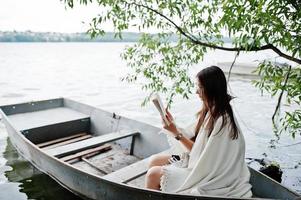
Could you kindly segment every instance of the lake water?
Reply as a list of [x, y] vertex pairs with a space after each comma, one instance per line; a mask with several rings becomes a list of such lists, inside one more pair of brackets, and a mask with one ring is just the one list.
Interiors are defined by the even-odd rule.
[[[161, 126], [161, 122], [158, 114], [152, 104], [142, 107], [140, 105], [146, 93], [140, 89], [140, 85], [121, 82], [120, 78], [125, 75], [128, 70], [119, 56], [123, 48], [131, 43], [0, 43], [0, 105], [58, 97], [66, 97], [138, 120], [157, 126]], [[238, 77], [233, 77], [230, 82], [230, 87], [233, 95], [237, 97], [233, 102], [234, 111], [245, 136], [247, 148], [246, 157], [257, 158], [266, 158], [279, 162], [284, 172], [282, 183], [292, 189], [301, 193], [301, 168], [300, 163], [301, 145], [291, 145], [301, 141], [299, 137], [294, 140], [287, 136], [283, 136], [275, 148], [269, 148], [270, 140], [275, 138], [272, 131], [271, 117], [277, 101], [267, 94], [261, 95], [260, 91], [253, 87], [250, 80]], [[0, 199], [13, 199], [17, 200], [30, 199], [81, 199], [62, 187], [46, 175], [37, 170], [29, 163], [20, 157], [9, 141], [5, 127], [0, 120]], [[200, 106], [199, 99], [193, 94], [189, 100], [184, 100], [177, 98], [171, 110], [178, 124], [182, 125], [191, 122]], [[208, 54], [202, 63], [191, 68], [191, 75], [195, 74], [201, 67], [223, 62], [229, 62], [233, 60], [235, 54], [216, 51]], [[236, 62], [249, 63], [265, 57], [274, 58], [274, 54], [268, 51], [258, 53], [242, 54]], [[283, 109], [290, 109], [284, 105]]]

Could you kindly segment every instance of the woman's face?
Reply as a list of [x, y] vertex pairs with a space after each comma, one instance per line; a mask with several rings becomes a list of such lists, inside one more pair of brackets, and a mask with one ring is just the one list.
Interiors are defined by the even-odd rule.
[[200, 84], [198, 80], [196, 83], [197, 88], [196, 89], [196, 94], [198, 95], [200, 99], [203, 99], [203, 95], [204, 91], [203, 93], [203, 88], [201, 84]]

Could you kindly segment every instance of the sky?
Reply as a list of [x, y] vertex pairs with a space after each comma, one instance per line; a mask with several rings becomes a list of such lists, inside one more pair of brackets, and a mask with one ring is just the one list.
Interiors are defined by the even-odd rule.
[[[92, 18], [96, 16], [101, 12], [98, 7], [94, 5], [84, 6], [76, 5], [73, 9], [67, 8], [66, 10], [64, 3], [59, 0], [0, 0], [0, 31], [26, 31], [28, 30], [36, 32], [63, 32], [67, 33], [76, 32], [85, 32], [88, 28], [88, 24]], [[106, 24], [103, 28], [107, 31], [113, 31], [113, 27], [109, 24]]]

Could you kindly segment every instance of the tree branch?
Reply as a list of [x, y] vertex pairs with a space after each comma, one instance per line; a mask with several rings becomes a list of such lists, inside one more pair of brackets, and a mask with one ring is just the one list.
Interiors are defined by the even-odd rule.
[[249, 49], [248, 49], [244, 47], [224, 47], [206, 43], [201, 41], [197, 39], [191, 34], [187, 33], [179, 26], [169, 18], [165, 15], [158, 11], [148, 6], [139, 4], [135, 2], [131, 2], [131, 3], [124, 1], [123, 2], [130, 5], [134, 5], [140, 7], [142, 7], [153, 12], [157, 14], [168, 21], [170, 23], [183, 35], [188, 39], [195, 44], [203, 46], [210, 48], [227, 51], [237, 51], [235, 52], [244, 51], [255, 51], [268, 50], [268, 49], [272, 50], [280, 56], [296, 63], [301, 64], [301, 59], [296, 58], [286, 54], [282, 52], [276, 47], [272, 44], [267, 44], [260, 47], [253, 47]]
[[237, 52], [233, 61], [230, 67], [228, 74], [228, 81], [227, 79], [228, 83], [230, 80], [231, 72], [234, 65], [238, 56], [239, 56], [240, 51], [237, 51]]
[[272, 118], [273, 123], [276, 124], [275, 121], [275, 117], [279, 110], [282, 99], [283, 93], [284, 93], [284, 89], [287, 84], [289, 77], [291, 69], [291, 67], [290, 65], [287, 73], [285, 77], [284, 84], [283, 84], [281, 92], [278, 98], [278, 101], [273, 115]]

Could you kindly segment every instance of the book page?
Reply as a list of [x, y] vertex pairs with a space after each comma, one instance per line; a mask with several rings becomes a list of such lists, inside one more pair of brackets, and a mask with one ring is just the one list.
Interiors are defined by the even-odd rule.
[[166, 112], [164, 106], [160, 97], [159, 94], [155, 93], [152, 97], [152, 101], [159, 112], [164, 122], [165, 123], [167, 124], [165, 125], [169, 125], [169, 123], [166, 117]]

